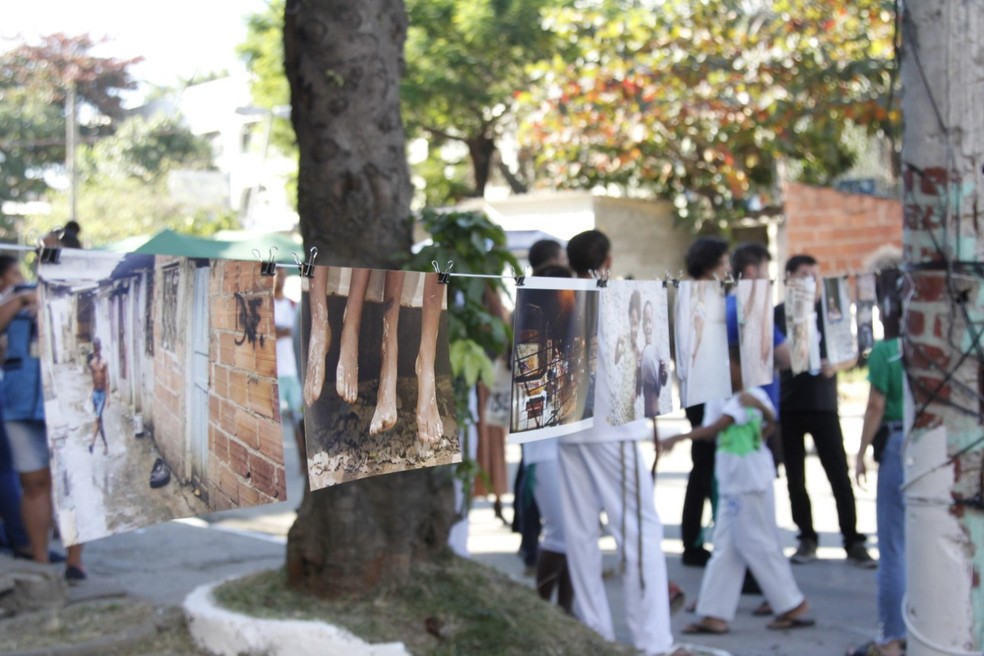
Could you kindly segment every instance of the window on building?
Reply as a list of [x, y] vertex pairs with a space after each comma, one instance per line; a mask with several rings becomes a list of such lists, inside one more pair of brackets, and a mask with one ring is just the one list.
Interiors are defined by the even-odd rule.
[[179, 273], [178, 265], [172, 265], [163, 270], [162, 310], [161, 323], [162, 327], [161, 336], [161, 345], [166, 350], [174, 353], [177, 341], [177, 328]]

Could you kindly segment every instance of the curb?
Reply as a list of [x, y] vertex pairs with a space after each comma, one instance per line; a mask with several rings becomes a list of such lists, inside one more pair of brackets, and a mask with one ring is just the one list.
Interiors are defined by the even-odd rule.
[[219, 656], [259, 655], [280, 656], [410, 656], [401, 642], [370, 644], [344, 629], [321, 621], [265, 619], [232, 612], [217, 605], [212, 592], [221, 582], [199, 586], [186, 597], [183, 607], [189, 631], [194, 641], [199, 647]]

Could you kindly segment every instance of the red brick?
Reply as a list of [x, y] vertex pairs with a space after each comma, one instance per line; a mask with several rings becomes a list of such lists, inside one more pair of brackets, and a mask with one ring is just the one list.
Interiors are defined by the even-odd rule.
[[238, 488], [238, 507], [244, 508], [256, 506], [268, 502], [266, 495], [261, 496], [255, 489], [250, 486], [243, 485]]
[[906, 331], [909, 336], [916, 337], [922, 336], [924, 329], [924, 315], [922, 311], [915, 310], [910, 308], [910, 309], [906, 315]]
[[229, 455], [228, 448], [229, 442], [227, 434], [217, 427], [210, 427], [209, 431], [210, 437], [210, 451], [219, 462], [227, 462]]
[[276, 378], [277, 366], [275, 344], [275, 336], [271, 334], [267, 336], [264, 342], [264, 347], [256, 351], [255, 356], [255, 371], [257, 375], [267, 377]]
[[240, 478], [231, 470], [227, 468], [222, 468], [220, 472], [219, 487], [222, 493], [229, 497], [234, 504], [238, 504], [238, 490], [241, 484]]
[[255, 371], [256, 363], [255, 353], [257, 347], [249, 342], [245, 341], [236, 347], [234, 362], [237, 368], [250, 372]]
[[249, 382], [249, 408], [254, 412], [264, 417], [272, 417], [279, 405], [279, 400], [276, 393], [276, 388], [269, 378], [252, 377]]
[[275, 498], [280, 498], [276, 478], [276, 469], [273, 464], [256, 454], [252, 454], [250, 458], [250, 468], [252, 485], [262, 493]]
[[232, 366], [236, 366], [236, 354], [239, 347], [235, 342], [236, 338], [234, 334], [230, 332], [221, 332], [219, 338], [219, 362], [224, 365]]
[[222, 398], [229, 398], [229, 372], [228, 368], [220, 365], [215, 365], [213, 368], [213, 388], [216, 395]]
[[228, 444], [229, 448], [228, 463], [231, 469], [239, 475], [244, 477], [249, 470], [249, 455], [246, 449], [242, 444], [235, 440], [229, 440]]
[[246, 374], [240, 371], [234, 370], [228, 371], [229, 383], [229, 398], [238, 406], [247, 407], [249, 396], [249, 380]]
[[237, 408], [236, 413], [235, 427], [233, 433], [234, 437], [239, 441], [250, 448], [259, 449], [259, 442], [256, 418], [243, 408]]
[[284, 458], [283, 435], [283, 430], [279, 421], [265, 420], [260, 420], [257, 422], [259, 442], [257, 450], [266, 457], [275, 462], [283, 462]]

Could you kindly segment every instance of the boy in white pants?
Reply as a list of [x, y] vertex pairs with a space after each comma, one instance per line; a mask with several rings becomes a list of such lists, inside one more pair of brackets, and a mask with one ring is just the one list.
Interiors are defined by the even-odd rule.
[[[730, 399], [706, 403], [703, 426], [690, 432], [661, 440], [659, 449], [664, 450], [685, 439], [718, 439], [715, 466], [719, 495], [719, 504], [713, 539], [714, 549], [703, 578], [696, 610], [701, 619], [683, 628], [682, 633], [726, 634], [737, 609], [746, 567], [751, 570], [770, 606], [778, 614], [766, 628], [778, 630], [811, 626], [816, 622], [806, 616], [810, 606], [794, 580], [791, 567], [782, 551], [775, 519], [773, 484], [774, 468], [771, 455], [763, 438], [763, 427], [767, 425], [766, 434], [774, 429], [775, 409], [769, 397], [760, 389], [754, 388], [734, 394]], [[741, 368], [736, 346], [732, 347], [731, 362], [732, 389], [741, 390]]]

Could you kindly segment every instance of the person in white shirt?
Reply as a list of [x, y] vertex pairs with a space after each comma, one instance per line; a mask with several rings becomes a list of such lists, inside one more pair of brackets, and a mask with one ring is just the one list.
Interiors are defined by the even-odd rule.
[[[751, 571], [776, 615], [766, 628], [778, 630], [811, 626], [816, 622], [807, 616], [810, 606], [794, 580], [791, 566], [783, 553], [776, 522], [773, 486], [774, 464], [764, 436], [775, 429], [775, 407], [767, 394], [758, 387], [735, 393], [730, 399], [707, 402], [702, 426], [690, 432], [663, 439], [659, 443], [660, 450], [666, 450], [682, 440], [717, 440], [715, 473], [718, 485], [719, 503], [713, 538], [714, 548], [702, 581], [696, 611], [701, 619], [683, 628], [683, 633], [727, 634], [737, 609], [746, 567]], [[733, 389], [742, 390], [739, 350], [736, 341], [732, 347], [730, 368]]]

